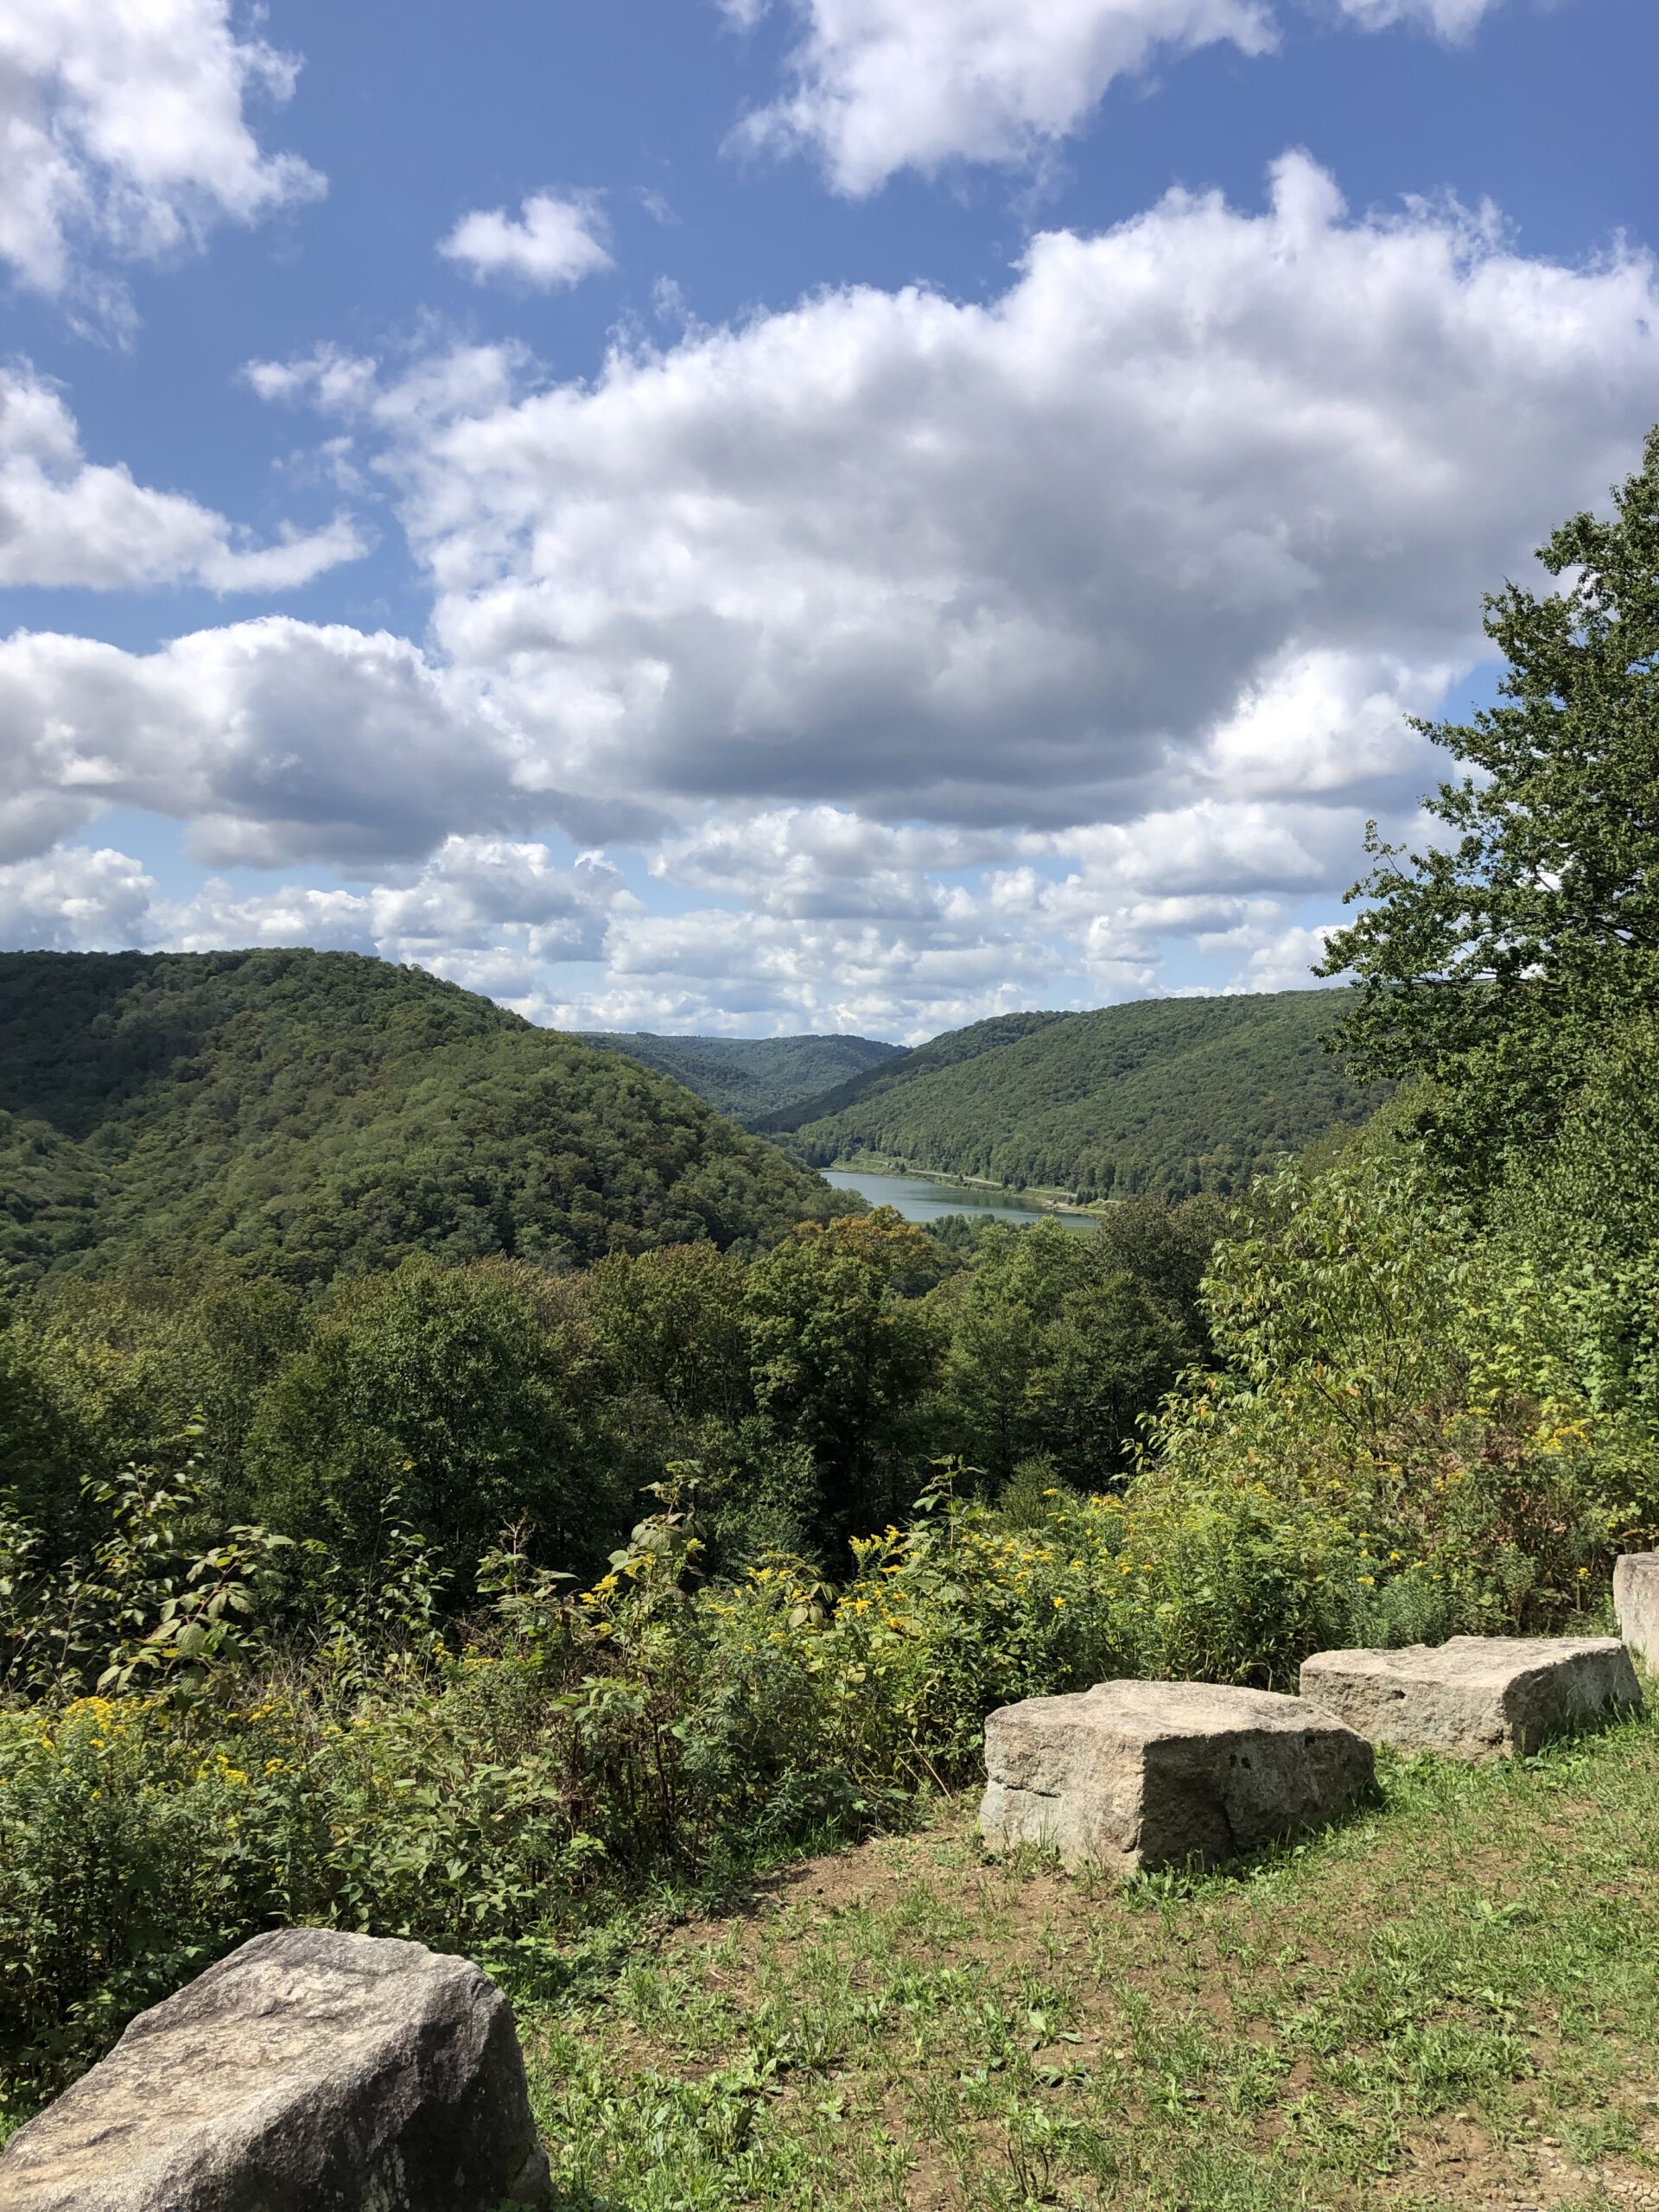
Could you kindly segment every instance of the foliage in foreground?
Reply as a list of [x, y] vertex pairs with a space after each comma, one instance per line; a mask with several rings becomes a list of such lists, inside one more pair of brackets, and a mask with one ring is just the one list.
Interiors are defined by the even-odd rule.
[[[71, 1572], [14, 1511], [0, 1535], [0, 1614], [12, 1677], [36, 1692], [0, 1713], [0, 2056], [16, 2101], [37, 2096], [99, 2051], [124, 2019], [260, 1926], [308, 1919], [410, 1936], [476, 1955], [522, 1993], [556, 1984], [578, 1930], [664, 1884], [716, 1886], [789, 1848], [907, 1821], [920, 1801], [971, 1777], [990, 1707], [1122, 1674], [1286, 1684], [1309, 1649], [1471, 1630], [1567, 1627], [1593, 1613], [1611, 1555], [1659, 1527], [1642, 1268], [1618, 1277], [1589, 1259], [1578, 1298], [1531, 1259], [1564, 1234], [1555, 1196], [1586, 1253], [1627, 1203], [1593, 1188], [1630, 1068], [1618, 1060], [1608, 1101], [1542, 1176], [1498, 1192], [1481, 1227], [1428, 1197], [1417, 1154], [1385, 1127], [1322, 1175], [1284, 1170], [1212, 1260], [1205, 1308], [1208, 1359], [1168, 1402], [1128, 1487], [1091, 1496], [1058, 1479], [1053, 1455], [1020, 1460], [993, 1503], [944, 1468], [907, 1519], [854, 1543], [850, 1576], [793, 1554], [736, 1557], [703, 1548], [690, 1469], [581, 1594], [513, 1539], [467, 1565], [467, 1613], [445, 1605], [454, 1578], [427, 1531], [385, 1508], [372, 1557], [255, 1522], [213, 1524], [202, 1468], [186, 1465], [92, 1484]], [[586, 1325], [611, 1330], [671, 1394], [742, 1374], [811, 1462], [835, 1465], [838, 1418], [868, 1440], [911, 1418], [909, 1367], [949, 1309], [953, 1351], [989, 1397], [954, 1401], [984, 1427], [997, 1403], [1029, 1412], [1065, 1376], [1068, 1421], [1091, 1402], [1072, 1365], [1125, 1280], [1179, 1294], [1194, 1255], [1149, 1214], [1136, 1275], [1094, 1272], [1062, 1232], [1013, 1236], [929, 1289], [907, 1275], [923, 1242], [882, 1216], [802, 1234], [710, 1306], [652, 1256], [601, 1276]], [[727, 1370], [704, 1363], [720, 1341], [750, 1348]], [[721, 1323], [711, 1336], [679, 1329], [691, 1307]], [[844, 1322], [815, 1334], [813, 1296]]]
[[[848, 1537], [906, 1510], [934, 1454], [963, 1456], [996, 1489], [1029, 1460], [1058, 1480], [1104, 1485], [1122, 1472], [1137, 1423], [1205, 1343], [1197, 1287], [1221, 1220], [1213, 1204], [1125, 1205], [1086, 1243], [1046, 1222], [1027, 1233], [995, 1229], [953, 1251], [884, 1211], [800, 1228], [750, 1262], [706, 1243], [607, 1258], [591, 1269], [561, 1275], [501, 1259], [443, 1269], [419, 1261], [306, 1301], [281, 1284], [210, 1279], [183, 1296], [156, 1281], [70, 1284], [17, 1307], [0, 1335], [0, 1501], [31, 1529], [36, 1568], [73, 1576], [104, 1526], [98, 1491], [124, 1481], [124, 1467], [173, 1465], [180, 1434], [195, 1432], [203, 1546], [228, 1524], [256, 1524], [324, 1544], [335, 1562], [370, 1574], [395, 1523], [443, 1550], [453, 1605], [467, 1602], [475, 1561], [507, 1522], [525, 1522], [541, 1562], [586, 1575], [625, 1537], [639, 1491], [677, 1459], [698, 1463], [711, 1566], [779, 1547], [810, 1553], [840, 1579]], [[0, 1688], [28, 1686], [11, 1663], [0, 1616]]]
[[[1573, 1182], [1605, 1165], [1593, 1141], [1622, 1098], [1623, 1060], [1580, 1148], [1497, 1195], [1482, 1226], [1428, 1198], [1418, 1155], [1386, 1128], [1319, 1176], [1290, 1169], [1257, 1191], [1250, 1221], [1214, 1255], [1205, 1302], [1209, 1358], [1168, 1401], [1128, 1486], [1091, 1497], [1029, 1457], [990, 1502], [943, 1468], [908, 1518], [855, 1543], [850, 1576], [787, 1552], [742, 1560], [704, 1550], [689, 1469], [670, 1478], [661, 1507], [581, 1593], [512, 1540], [470, 1565], [467, 1614], [444, 1605], [445, 1565], [423, 1531], [387, 1517], [372, 1560], [251, 1522], [216, 1528], [204, 1547], [200, 1470], [137, 1473], [82, 1499], [92, 1535], [67, 1573], [15, 1514], [0, 1534], [0, 1608], [13, 1674], [37, 1694], [0, 1712], [0, 2056], [16, 2101], [37, 2096], [99, 2051], [126, 2018], [259, 1926], [308, 1919], [414, 1936], [479, 1956], [522, 1993], [556, 1985], [579, 1930], [664, 1885], [718, 1886], [791, 1848], [908, 1821], [921, 1801], [972, 1777], [989, 1707], [1121, 1674], [1286, 1684], [1309, 1649], [1474, 1630], [1565, 1628], [1593, 1617], [1611, 1556], [1659, 1528], [1643, 1272], [1588, 1274], [1573, 1299], [1531, 1259], [1564, 1232], [1551, 1195], [1580, 1189], [1570, 1231], [1587, 1253], [1626, 1203]], [[879, 1215], [801, 1237], [766, 1261], [757, 1370], [779, 1420], [842, 1402], [875, 1423], [907, 1416], [901, 1370], [930, 1331], [929, 1300], [950, 1295], [963, 1359], [994, 1396], [1001, 1358], [1027, 1408], [1033, 1379], [1068, 1374], [1070, 1298], [1116, 1296], [1121, 1275], [1051, 1277], [1038, 1231], [994, 1246], [988, 1265], [901, 1295], [914, 1244]], [[851, 1334], [817, 1337], [795, 1300], [826, 1281], [850, 1303]], [[673, 1327], [638, 1338], [643, 1360], [671, 1379]], [[875, 1347], [894, 1360], [893, 1401], [868, 1404]], [[1165, 1224], [1141, 1264], [1174, 1271], [1182, 1257]], [[639, 1285], [620, 1270], [605, 1284], [625, 1312]], [[634, 1314], [633, 1329], [681, 1312], [672, 1299]]]
[[[199, 1562], [177, 1553], [171, 1491], [134, 1498], [70, 1612], [116, 1641], [101, 1694], [48, 1696], [0, 1714], [0, 2053], [22, 2096], [84, 2063], [127, 2018], [253, 1929], [292, 1920], [334, 1922], [468, 1951], [526, 1989], [551, 1974], [578, 1923], [662, 1879], [715, 1882], [790, 1846], [905, 1820], [918, 1798], [969, 1777], [991, 1706], [1122, 1674], [1286, 1683], [1308, 1649], [1421, 1632], [1559, 1622], [1576, 1612], [1633, 1502], [1598, 1494], [1580, 1433], [1522, 1402], [1421, 1425], [1422, 1373], [1325, 1334], [1301, 1353], [1330, 1383], [1334, 1428], [1291, 1470], [1261, 1457], [1262, 1433], [1211, 1392], [1171, 1409], [1166, 1467], [1107, 1497], [1014, 1484], [999, 1510], [954, 1498], [947, 1471], [919, 1503], [912, 1522], [855, 1543], [854, 1577], [838, 1591], [798, 1558], [774, 1557], [730, 1580], [701, 1583], [695, 1521], [674, 1488], [599, 1580], [577, 1597], [509, 1547], [486, 1558], [476, 1580], [488, 1607], [446, 1638], [419, 1541], [405, 1541], [383, 1584], [285, 1626], [271, 1540], [243, 1529]], [[1232, 1421], [1207, 1478], [1181, 1474], [1182, 1458]], [[1434, 1467], [1426, 1485], [1400, 1480], [1414, 1450]], [[1352, 1449], [1352, 1405], [1368, 1425], [1366, 1449]], [[1262, 1328], [1227, 1319], [1238, 1350]], [[1272, 1407], [1237, 1375], [1242, 1402]], [[1330, 1285], [1304, 1306], [1310, 1325]]]

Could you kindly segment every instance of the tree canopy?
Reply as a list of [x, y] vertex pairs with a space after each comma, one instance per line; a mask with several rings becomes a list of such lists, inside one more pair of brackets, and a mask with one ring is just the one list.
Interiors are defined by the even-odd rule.
[[1342, 1029], [1351, 1066], [1376, 1077], [1433, 1078], [1440, 1094], [1425, 1122], [1444, 1164], [1465, 1181], [1490, 1182], [1503, 1155], [1528, 1151], [1555, 1128], [1594, 1039], [1659, 1006], [1659, 428], [1648, 435], [1642, 467], [1615, 491], [1610, 518], [1582, 512], [1555, 530], [1537, 556], [1558, 587], [1538, 593], [1512, 581], [1484, 601], [1484, 631], [1505, 658], [1497, 703], [1465, 721], [1417, 725], [1468, 772], [1440, 785], [1424, 806], [1450, 836], [1420, 851], [1369, 841], [1377, 864], [1348, 896], [1373, 902], [1330, 942], [1325, 972], [1357, 971], [1364, 985]]

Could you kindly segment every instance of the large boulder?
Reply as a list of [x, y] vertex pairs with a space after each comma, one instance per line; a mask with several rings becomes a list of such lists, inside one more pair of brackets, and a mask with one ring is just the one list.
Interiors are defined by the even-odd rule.
[[1370, 1745], [1329, 1714], [1289, 1695], [1194, 1682], [1117, 1680], [1078, 1694], [1028, 1700], [991, 1713], [984, 1732], [988, 1783], [979, 1815], [982, 1836], [993, 1850], [1032, 1844], [1054, 1849], [1067, 1866], [1094, 1866], [1124, 1874], [1194, 1862], [1213, 1863], [1330, 1819], [1347, 1808], [1373, 1778]]
[[1505, 1638], [1459, 1636], [1438, 1647], [1327, 1651], [1309, 1657], [1300, 1670], [1301, 1695], [1332, 1712], [1372, 1741], [1408, 1750], [1427, 1749], [1464, 1760], [1529, 1755], [1552, 1735], [1641, 1707], [1642, 1699], [1628, 1654], [1618, 1638]]
[[1621, 1637], [1649, 1671], [1659, 1670], [1659, 1552], [1647, 1552], [1619, 1555], [1615, 1564], [1613, 1583], [1615, 1614]]
[[129, 2025], [115, 2050], [0, 2152], [0, 2212], [492, 2212], [505, 2201], [545, 2203], [550, 2183], [528, 2107], [523, 2063], [509, 2005], [492, 1982], [471, 1962], [409, 1942], [308, 1928], [258, 1936]]

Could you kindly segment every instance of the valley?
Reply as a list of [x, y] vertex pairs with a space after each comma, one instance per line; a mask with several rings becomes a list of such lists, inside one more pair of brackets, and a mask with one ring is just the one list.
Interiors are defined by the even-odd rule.
[[923, 1224], [958, 1215], [972, 1222], [995, 1221], [1019, 1228], [1051, 1219], [1077, 1233], [1092, 1234], [1096, 1217], [1058, 1204], [1045, 1205], [1034, 1193], [1017, 1201], [996, 1185], [912, 1172], [906, 1173], [861, 1163], [822, 1169], [823, 1179], [831, 1187], [852, 1192], [872, 1206], [891, 1205], [906, 1220]]

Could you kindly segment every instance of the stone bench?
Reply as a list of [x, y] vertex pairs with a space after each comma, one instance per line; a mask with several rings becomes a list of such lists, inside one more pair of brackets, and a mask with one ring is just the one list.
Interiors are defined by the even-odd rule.
[[1618, 1638], [1506, 1638], [1459, 1636], [1437, 1647], [1326, 1651], [1309, 1657], [1300, 1669], [1300, 1692], [1373, 1741], [1407, 1750], [1426, 1749], [1464, 1759], [1528, 1756], [1551, 1736], [1641, 1707], [1641, 1694], [1628, 1654]]
[[1070, 1866], [1095, 1866], [1125, 1875], [1192, 1862], [1213, 1863], [1328, 1820], [1345, 1809], [1372, 1780], [1373, 1758], [1369, 1744], [1329, 1714], [1293, 1696], [1193, 1682], [1122, 1680], [1103, 1683], [1082, 1694], [1032, 1699], [991, 1713], [985, 1726], [987, 1786], [980, 1813], [981, 1836], [994, 1851], [1029, 1844], [1053, 1849]]
[[10, 2141], [0, 2156], [0, 2212], [492, 2212], [505, 2200], [544, 2205], [550, 2181], [530, 2114], [518, 2037], [506, 1999], [474, 1964], [412, 1943], [315, 1929], [256, 1936], [168, 1999], [133, 2020], [111, 2053]]
[[1615, 1613], [1620, 1636], [1650, 1672], [1659, 1670], [1659, 1551], [1623, 1554], [1615, 1562], [1613, 1586]]

